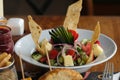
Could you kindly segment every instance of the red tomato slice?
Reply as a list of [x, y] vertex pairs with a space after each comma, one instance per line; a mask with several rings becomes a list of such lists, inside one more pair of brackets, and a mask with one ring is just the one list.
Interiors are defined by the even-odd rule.
[[71, 55], [73, 58], [75, 54], [75, 51], [71, 49], [67, 50], [66, 56], [67, 55]]
[[75, 41], [78, 37], [78, 33], [76, 31], [72, 30], [68, 30], [68, 32], [70, 32], [74, 38]]
[[101, 44], [99, 40], [98, 40], [94, 43], [100, 45]]
[[58, 52], [56, 49], [52, 49], [49, 53], [49, 57], [50, 59], [54, 59], [57, 58]]
[[42, 62], [42, 63], [46, 61], [48, 59], [44, 56], [42, 57], [41, 57], [39, 61]]
[[84, 50], [88, 56], [89, 55], [91, 51], [91, 43], [88, 42], [86, 45], [82, 45], [83, 52]]
[[87, 50], [86, 46], [84, 45], [82, 45], [82, 50], [86, 52]]

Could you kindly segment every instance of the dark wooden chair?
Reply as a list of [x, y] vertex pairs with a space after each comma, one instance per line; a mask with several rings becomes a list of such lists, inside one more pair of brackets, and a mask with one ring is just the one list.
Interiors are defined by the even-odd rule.
[[[60, 1], [58, 0], [58, 4], [58, 5], [54, 3], [57, 1], [53, 0], [26, 0], [31, 7], [32, 7], [36, 14], [44, 15], [42, 14], [46, 13], [46, 10], [50, 7], [48, 6], [52, 6], [50, 5], [56, 6], [52, 8], [58, 8], [58, 9], [62, 11], [60, 12], [61, 11], [57, 11], [59, 12], [53, 11], [53, 14], [55, 14], [55, 12], [60, 14], [60, 13], [64, 14], [63, 13], [65, 14], [67, 7], [71, 4], [79, 0], [74, 0]], [[84, 8], [86, 9], [82, 10], [82, 15], [93, 15], [93, 0], [82, 0], [84, 1], [83, 8]], [[59, 4], [61, 4], [61, 9], [60, 9], [59, 5], [60, 6]], [[58, 10], [56, 9], [51, 9], [54, 10]]]
[[51, 0], [26, 0], [33, 9], [34, 10], [36, 14], [40, 14], [40, 15], [44, 14], [44, 13], [47, 9], [51, 3], [53, 1]]
[[93, 4], [93, 0], [87, 0], [87, 1], [86, 5], [87, 3], [88, 15], [94, 15], [94, 9]]

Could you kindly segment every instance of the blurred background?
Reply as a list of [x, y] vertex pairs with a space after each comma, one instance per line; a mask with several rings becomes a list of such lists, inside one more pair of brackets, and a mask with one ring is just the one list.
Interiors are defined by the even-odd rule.
[[[4, 14], [7, 15], [29, 15], [27, 14], [36, 15], [65, 15], [67, 10], [67, 7], [71, 4], [77, 1], [78, 0], [4, 0]], [[120, 0], [83, 0], [83, 4], [82, 15], [97, 15], [112, 16], [119, 16], [120, 14]]]

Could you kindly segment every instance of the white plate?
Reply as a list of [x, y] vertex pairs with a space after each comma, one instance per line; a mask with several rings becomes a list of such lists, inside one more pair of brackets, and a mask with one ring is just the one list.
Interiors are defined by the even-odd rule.
[[[92, 63], [81, 66], [67, 67], [63, 67], [66, 68], [76, 69], [79, 70], [80, 72], [84, 72], [86, 71], [91, 67], [102, 63], [110, 59], [115, 55], [117, 48], [116, 44], [112, 39], [107, 36], [103, 34], [101, 34], [99, 38], [99, 39], [101, 43], [102, 48], [104, 49], [104, 54], [106, 55], [102, 55], [100, 56], [93, 62]], [[25, 36], [17, 41], [15, 45], [15, 52], [18, 56], [20, 52], [21, 54], [21, 58], [25, 61], [29, 63], [40, 67], [49, 68], [49, 66], [38, 62], [31, 58], [31, 54], [35, 51], [35, 45], [32, 39], [31, 34], [29, 34]], [[79, 32], [80, 37], [78, 38], [78, 42], [79, 41], [86, 38], [88, 39], [92, 39], [91, 38], [93, 32], [89, 30], [79, 29], [77, 29], [78, 34]], [[48, 40], [50, 39], [50, 35], [49, 35], [48, 31], [50, 31], [50, 29], [46, 30], [43, 30], [41, 36], [39, 40], [41, 41], [42, 40], [45, 38], [49, 39]], [[52, 68], [64, 68], [62, 67], [56, 66], [52, 66]]]

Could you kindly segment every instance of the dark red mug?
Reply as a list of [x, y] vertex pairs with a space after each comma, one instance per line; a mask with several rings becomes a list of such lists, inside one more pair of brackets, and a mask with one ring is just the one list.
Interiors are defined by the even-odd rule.
[[7, 26], [1, 25], [0, 26], [0, 53], [5, 52], [9, 53], [13, 53], [14, 43], [12, 39], [11, 28]]

